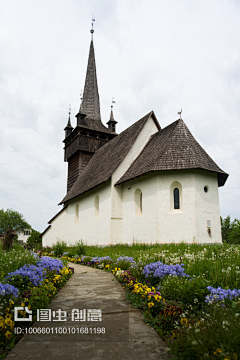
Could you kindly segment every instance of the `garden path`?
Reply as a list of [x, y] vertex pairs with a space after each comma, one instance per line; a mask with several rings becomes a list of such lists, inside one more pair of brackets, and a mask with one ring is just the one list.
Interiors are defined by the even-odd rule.
[[[131, 309], [129, 302], [125, 299], [125, 295], [124, 291], [112, 274], [98, 269], [75, 264], [70, 264], [75, 270], [74, 274], [61, 290], [58, 295], [51, 303], [49, 307], [52, 311], [60, 309], [66, 311], [68, 315], [67, 321], [37, 322], [33, 323], [34, 328], [50, 327], [54, 329], [58, 327], [65, 327], [71, 330], [82, 327], [94, 328], [98, 327], [105, 328], [105, 334], [47, 334], [28, 334], [24, 336], [9, 354], [6, 359], [26, 360], [39, 359], [44, 360], [50, 359], [65, 360], [77, 358], [92, 360], [146, 360], [150, 359], [169, 360], [170, 356], [167, 353], [165, 344], [151, 327], [145, 323], [142, 315], [140, 311], [135, 309]], [[71, 316], [72, 309], [102, 309], [102, 321], [89, 322], [79, 321], [72, 321]]]

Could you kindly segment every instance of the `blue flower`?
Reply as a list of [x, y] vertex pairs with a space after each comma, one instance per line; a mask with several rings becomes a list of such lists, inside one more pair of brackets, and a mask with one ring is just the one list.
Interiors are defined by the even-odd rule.
[[137, 263], [135, 262], [133, 257], [124, 256], [120, 256], [116, 261], [117, 262], [124, 261], [132, 263]]
[[153, 277], [161, 279], [168, 275], [173, 276], [184, 277], [188, 277], [190, 276], [185, 273], [185, 269], [183, 268], [184, 264], [179, 265], [181, 264], [171, 265], [173, 264], [168, 265], [161, 263], [163, 262], [158, 261], [149, 264], [144, 267], [143, 272], [144, 273], [146, 278], [151, 277]]
[[15, 287], [9, 284], [4, 284], [0, 283], [0, 295], [2, 296], [9, 295], [13, 295], [13, 297], [17, 298], [19, 293], [19, 290]]
[[205, 302], [210, 304], [225, 300], [226, 299], [232, 300], [234, 298], [238, 298], [240, 295], [240, 288], [239, 290], [235, 289], [231, 290], [229, 289], [227, 290], [225, 289], [220, 288], [222, 287], [214, 288], [210, 286], [209, 286], [206, 288], [210, 291], [210, 295], [207, 295], [205, 299]]

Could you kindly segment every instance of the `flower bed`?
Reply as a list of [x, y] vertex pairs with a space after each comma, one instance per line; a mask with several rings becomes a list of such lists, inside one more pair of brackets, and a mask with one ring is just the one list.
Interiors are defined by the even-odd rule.
[[[210, 262], [214, 263], [217, 255], [204, 248], [200, 253], [190, 254], [189, 248], [186, 253], [172, 255], [166, 252], [157, 262], [157, 257], [152, 258], [143, 254], [135, 262], [133, 257], [121, 256], [112, 259], [108, 256], [84, 256], [68, 257], [69, 261], [85, 265], [92, 266], [112, 272], [125, 289], [127, 298], [131, 301], [132, 306], [139, 308], [148, 322], [168, 344], [170, 353], [177, 359], [216, 359], [235, 360], [240, 359], [240, 287], [238, 275], [240, 259], [238, 248], [228, 247], [226, 256], [229, 262], [230, 257], [234, 258], [235, 274], [233, 272], [234, 266], [225, 266], [224, 252], [220, 248], [219, 254], [223, 267], [216, 261], [217, 267], [211, 277], [205, 276], [205, 273], [212, 272], [211, 268], [206, 266]], [[228, 284], [238, 286], [237, 288], [227, 288]], [[226, 289], [215, 285], [220, 284], [226, 285]], [[225, 271], [221, 271], [224, 266], [227, 270], [227, 277]], [[186, 267], [182, 262], [183, 258], [187, 263]], [[174, 260], [170, 264], [169, 259]], [[176, 263], [176, 259], [181, 262]]]
[[[53, 298], [70, 277], [72, 275], [72, 271], [65, 266], [66, 262], [48, 257], [39, 257], [35, 255], [28, 256], [25, 254], [25, 258], [34, 259], [34, 264], [25, 264], [19, 268], [7, 273], [0, 284], [0, 358], [3, 359], [15, 344], [19, 340], [20, 336], [14, 334], [14, 327], [18, 326], [22, 326], [27, 323], [27, 327], [33, 322], [19, 322], [14, 320], [14, 307], [23, 307], [26, 309], [19, 312], [18, 317], [26, 318], [28, 309], [32, 311], [32, 320], [35, 321], [37, 317], [37, 309], [46, 308]], [[11, 252], [7, 253], [8, 258], [11, 258]], [[15, 252], [12, 252], [13, 260], [14, 262]]]

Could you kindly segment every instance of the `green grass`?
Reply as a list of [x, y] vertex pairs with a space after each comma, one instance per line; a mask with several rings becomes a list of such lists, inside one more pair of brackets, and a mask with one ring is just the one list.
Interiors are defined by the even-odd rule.
[[23, 246], [16, 242], [14, 242], [12, 251], [2, 251], [2, 247], [0, 247], [0, 283], [6, 275], [10, 272], [13, 272], [21, 267], [25, 264], [36, 264], [36, 260], [32, 254], [29, 251], [24, 249]]
[[[182, 243], [178, 244], [162, 244], [147, 245], [135, 243], [132, 245], [124, 245], [120, 244], [102, 247], [94, 246], [85, 246], [86, 255], [94, 257], [110, 256], [110, 258], [115, 259], [121, 256], [130, 256], [134, 258], [137, 263], [141, 262], [145, 265], [152, 262], [160, 261], [166, 264], [171, 264], [184, 263], [185, 265], [186, 273], [192, 276], [200, 276], [209, 281], [210, 285], [215, 287], [220, 286], [224, 288], [240, 288], [240, 245], [229, 245], [225, 244], [221, 245], [204, 245], [192, 244], [190, 245]], [[75, 247], [69, 247], [65, 250], [72, 254], [76, 254]]]

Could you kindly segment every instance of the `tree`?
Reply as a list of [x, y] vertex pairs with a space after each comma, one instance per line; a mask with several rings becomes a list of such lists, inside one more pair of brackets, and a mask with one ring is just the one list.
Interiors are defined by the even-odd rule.
[[31, 227], [24, 218], [23, 215], [18, 212], [11, 209], [7, 209], [5, 212], [3, 208], [0, 211], [0, 233], [5, 234], [6, 234], [8, 228], [15, 232], [23, 231], [26, 229], [31, 229]]
[[224, 220], [221, 216], [221, 220], [222, 238], [223, 242], [225, 242], [229, 244], [240, 244], [240, 220], [235, 219], [232, 223], [229, 216], [227, 216]]
[[27, 240], [27, 244], [31, 245], [32, 244], [38, 244], [40, 243], [41, 245], [42, 241], [41, 234], [39, 231], [33, 230], [32, 231], [30, 235]]
[[228, 243], [230, 233], [231, 233], [232, 228], [231, 219], [230, 221], [230, 217], [229, 215], [224, 219], [221, 217], [220, 216], [221, 220], [222, 238], [222, 241]]
[[231, 231], [229, 235], [228, 242], [230, 244], [240, 244], [240, 220], [235, 219], [232, 223], [231, 227]]
[[12, 249], [13, 241], [14, 238], [16, 234], [17, 233], [12, 230], [13, 229], [8, 228], [6, 232], [4, 237], [3, 242], [2, 250], [10, 250]]

